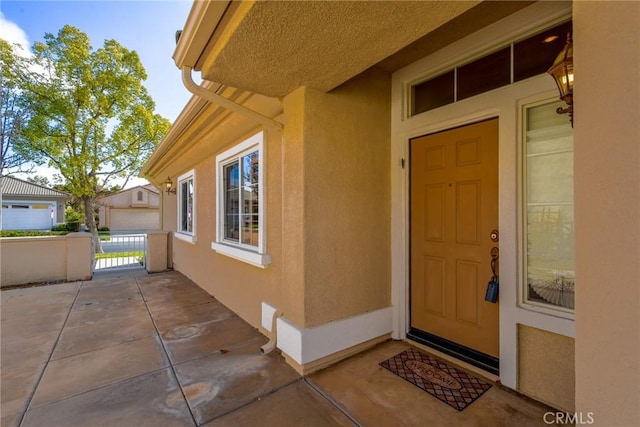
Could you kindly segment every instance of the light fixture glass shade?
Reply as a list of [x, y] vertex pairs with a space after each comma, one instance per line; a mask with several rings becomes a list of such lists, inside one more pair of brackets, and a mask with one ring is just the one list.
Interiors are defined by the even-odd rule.
[[570, 32], [567, 36], [567, 41], [563, 49], [556, 58], [551, 68], [547, 71], [554, 79], [558, 87], [560, 94], [560, 98], [569, 104], [571, 104], [570, 100], [566, 97], [572, 97], [574, 82], [573, 59], [573, 47], [571, 35]]
[[166, 189], [168, 192], [172, 189], [173, 183], [169, 176], [167, 178], [164, 184], [165, 184]]

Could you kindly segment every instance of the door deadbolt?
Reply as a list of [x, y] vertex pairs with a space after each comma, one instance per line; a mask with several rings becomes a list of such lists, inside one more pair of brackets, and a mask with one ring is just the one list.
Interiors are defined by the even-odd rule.
[[497, 243], [499, 240], [499, 231], [494, 229], [490, 234], [490, 238], [492, 242]]

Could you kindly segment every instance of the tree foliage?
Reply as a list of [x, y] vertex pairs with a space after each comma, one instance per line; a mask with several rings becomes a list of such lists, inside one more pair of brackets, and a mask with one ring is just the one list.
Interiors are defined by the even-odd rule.
[[52, 187], [52, 185], [48, 178], [45, 176], [36, 175], [32, 175], [32, 176], [27, 177], [27, 181], [31, 183], [50, 188]]
[[20, 136], [21, 130], [25, 120], [28, 116], [28, 112], [24, 107], [20, 85], [23, 76], [27, 67], [28, 61], [18, 53], [18, 48], [4, 40], [0, 39], [0, 135], [1, 144], [0, 151], [0, 176], [12, 173], [29, 171], [29, 158], [23, 153], [16, 150], [16, 144]]
[[65, 181], [65, 189], [82, 202], [87, 226], [97, 237], [97, 231], [93, 211], [95, 199], [114, 177], [128, 178], [136, 174], [169, 128], [170, 122], [154, 112], [155, 106], [143, 83], [147, 76], [136, 52], [128, 50], [114, 40], [106, 40], [101, 48], [93, 50], [86, 34], [67, 24], [55, 35], [47, 33], [43, 41], [34, 43], [32, 65], [23, 82], [26, 105], [30, 112], [30, 118], [24, 125], [21, 135], [19, 150], [35, 159], [57, 169]]

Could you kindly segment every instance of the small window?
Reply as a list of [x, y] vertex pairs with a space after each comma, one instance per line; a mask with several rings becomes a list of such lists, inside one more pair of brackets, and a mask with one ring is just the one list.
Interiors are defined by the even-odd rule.
[[567, 33], [572, 32], [572, 21], [569, 21], [523, 40], [514, 44], [514, 81], [520, 81], [540, 74], [544, 74], [548, 70], [558, 54], [565, 45]]
[[564, 105], [560, 100], [539, 105], [525, 107], [524, 116], [526, 133], [523, 148], [523, 244], [524, 303], [531, 307], [550, 308], [556, 311], [573, 312], [575, 292], [575, 241], [573, 183], [573, 132], [567, 116], [556, 114], [556, 108]]
[[462, 66], [457, 69], [457, 100], [461, 100], [510, 84], [511, 48], [507, 47]]
[[196, 228], [196, 205], [195, 182], [195, 171], [192, 170], [178, 178], [178, 224], [176, 237], [195, 244]]
[[137, 201], [143, 201], [143, 192], [141, 191], [137, 191]]
[[212, 243], [212, 248], [217, 252], [258, 266], [264, 267], [270, 263], [270, 259], [266, 252], [264, 197], [265, 162], [264, 157], [264, 134], [262, 132], [246, 140], [216, 157], [217, 195], [217, 208], [216, 241]]
[[412, 86], [412, 98], [413, 102], [412, 111], [412, 115], [414, 115], [440, 107], [454, 102], [454, 70], [451, 71], [421, 83]]

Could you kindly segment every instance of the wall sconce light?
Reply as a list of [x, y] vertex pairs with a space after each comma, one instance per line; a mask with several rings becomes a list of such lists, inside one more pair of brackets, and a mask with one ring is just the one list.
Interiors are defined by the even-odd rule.
[[165, 184], [166, 192], [169, 194], [176, 194], [176, 190], [177, 189], [173, 188], [173, 183], [170, 177], [168, 176], [164, 183]]
[[550, 69], [547, 71], [554, 79], [558, 87], [561, 99], [567, 104], [566, 108], [559, 107], [556, 111], [559, 114], [569, 114], [571, 125], [573, 128], [573, 90], [574, 82], [573, 59], [573, 47], [571, 33], [568, 33], [566, 44], [560, 53], [559, 53]]

